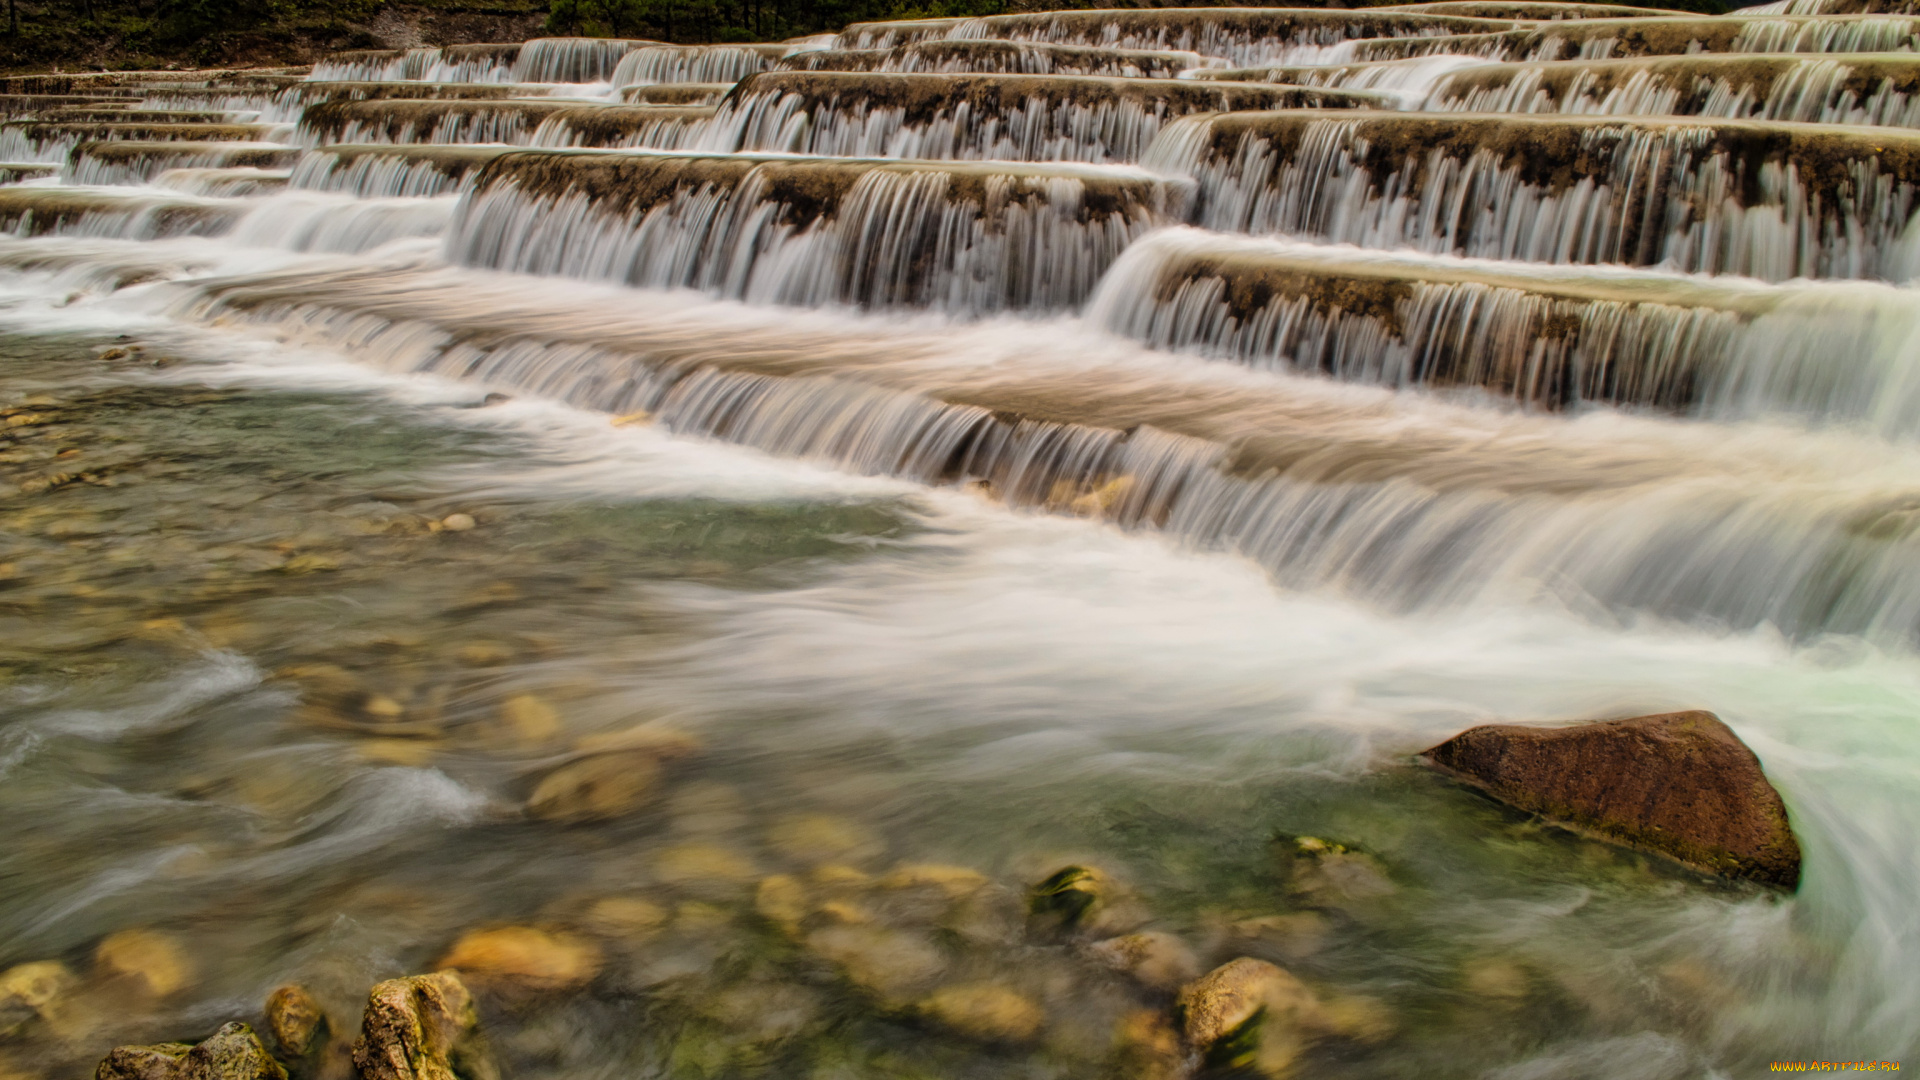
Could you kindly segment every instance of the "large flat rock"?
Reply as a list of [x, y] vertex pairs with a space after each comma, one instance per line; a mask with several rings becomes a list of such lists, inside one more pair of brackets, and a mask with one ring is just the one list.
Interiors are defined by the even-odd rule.
[[1801, 856], [1782, 801], [1750, 749], [1711, 712], [1688, 711], [1561, 727], [1490, 725], [1475, 727], [1424, 752], [1423, 757], [1510, 805], [1630, 845], [1657, 851], [1710, 872], [1791, 888], [1799, 884]]

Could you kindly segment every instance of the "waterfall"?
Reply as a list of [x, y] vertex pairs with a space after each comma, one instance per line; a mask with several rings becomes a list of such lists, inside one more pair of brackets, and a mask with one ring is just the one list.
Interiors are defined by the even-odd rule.
[[768, 69], [769, 64], [785, 55], [787, 47], [783, 45], [743, 45], [739, 46], [648, 46], [634, 49], [621, 57], [609, 80], [617, 87], [663, 83], [695, 83], [736, 82], [749, 75]]
[[621, 107], [604, 106], [562, 110], [548, 114], [527, 141], [530, 146], [559, 148], [582, 147], [674, 149], [698, 143], [715, 115], [715, 108], [659, 105], [634, 105]]
[[625, 87], [620, 90], [621, 100], [629, 104], [640, 104], [697, 107], [716, 105], [734, 88], [735, 83], [661, 83]]
[[777, 70], [808, 71], [893, 71], [917, 73], [964, 74], [1088, 75], [1133, 78], [1173, 78], [1189, 71], [1205, 70], [1218, 62], [1188, 51], [1114, 49], [986, 40], [933, 40], [887, 49], [809, 51], [786, 57], [773, 67]]
[[1920, 127], [1920, 101], [1913, 92], [1920, 79], [1920, 62], [1879, 57], [1697, 56], [1611, 61], [1567, 61], [1539, 64], [1487, 64], [1451, 71], [1439, 78], [1425, 97], [1425, 108], [1441, 111], [1559, 113], [1593, 115], [1680, 115], [1878, 126]]
[[126, 141], [80, 143], [70, 153], [62, 175], [64, 182], [81, 185], [129, 185], [149, 182], [168, 170], [188, 168], [245, 168], [275, 170], [290, 168], [299, 154], [294, 148], [250, 142], [158, 142]]
[[[1561, 3], [1556, 0], [1438, 0], [1438, 2], [1394, 5], [1392, 10], [1409, 13], [1453, 15], [1483, 18], [1543, 21], [1643, 18], [1682, 15], [1683, 11], [1576, 2]], [[1760, 9], [1750, 7], [1741, 10], [1752, 13]]]
[[1250, 86], [1182, 80], [1125, 80], [1078, 76], [951, 75], [827, 72], [781, 72], [752, 76], [721, 107], [700, 144], [715, 150], [776, 151], [843, 156], [1020, 161], [1135, 161], [1170, 118], [1197, 112], [1324, 105], [1337, 108], [1372, 103], [1364, 96], [1290, 87]]
[[[313, 66], [307, 78], [312, 81], [381, 82], [408, 81], [442, 83], [503, 83], [516, 81], [513, 76], [521, 49], [519, 42], [495, 45], [484, 44], [385, 50], [366, 50], [335, 53]], [[557, 82], [570, 80], [548, 79], [527, 81]]]
[[657, 42], [633, 40], [578, 38], [542, 38], [526, 41], [516, 54], [508, 81], [528, 83], [597, 83], [610, 81], [621, 60], [632, 50], [661, 45]]
[[1450, 74], [1463, 69], [1478, 70], [1492, 66], [1474, 57], [1447, 54], [1369, 63], [1307, 66], [1272, 66], [1202, 70], [1194, 73], [1195, 79], [1240, 82], [1245, 81], [1332, 88], [1350, 91], [1373, 91], [1400, 108], [1418, 108], [1428, 104], [1432, 89]]
[[1142, 50], [1173, 49], [1219, 58], [1240, 66], [1268, 63], [1311, 62], [1332, 54], [1333, 50], [1358, 39], [1407, 37], [1503, 31], [1514, 26], [1510, 21], [1373, 11], [1220, 8], [1053, 12], [1025, 15], [1005, 15], [966, 20], [942, 36], [958, 39], [988, 39]]
[[1517, 274], [1514, 264], [1238, 237], [1173, 228], [1139, 240], [1117, 261], [1085, 308], [1088, 323], [1146, 344], [1261, 367], [1394, 387], [1468, 388], [1538, 407], [1560, 409], [1591, 403], [1657, 408], [1723, 421], [1793, 414], [1813, 424], [1868, 425], [1890, 439], [1920, 438], [1920, 314], [1906, 290], [1873, 283], [1802, 283], [1776, 287], [1740, 279], [1606, 268], [1533, 268]]
[[1920, 157], [1920, 136], [1892, 132], [1844, 133], [1803, 125], [1726, 121], [1711, 124], [1568, 117], [1539, 118], [1435, 115], [1326, 119], [1306, 111], [1188, 117], [1167, 126], [1142, 163], [1196, 178], [1200, 191], [1197, 222], [1211, 229], [1321, 237], [1331, 241], [1553, 263], [1623, 262], [1782, 280], [1796, 276], [1906, 280], [1916, 272], [1908, 230]]
[[428, 197], [462, 191], [484, 165], [510, 149], [506, 147], [478, 147], [337, 145], [317, 149], [304, 154], [292, 171], [289, 185], [297, 189], [349, 193], [361, 198]]
[[269, 194], [287, 188], [291, 175], [290, 171], [252, 166], [230, 166], [184, 167], [175, 165], [153, 176], [150, 182], [158, 187], [187, 194], [211, 198], [239, 198]]
[[470, 83], [425, 82], [421, 83], [333, 81], [305, 83], [282, 90], [267, 107], [267, 119], [290, 123], [300, 120], [307, 109], [324, 102], [382, 100], [441, 100], [494, 101], [562, 96], [572, 88], [553, 84]]
[[323, 101], [304, 109], [295, 137], [306, 146], [371, 143], [455, 145], [477, 143], [527, 144], [544, 119], [569, 107], [569, 102], [548, 100], [384, 99], [361, 100], [346, 99]]
[[1866, 14], [1914, 14], [1913, 5], [1905, 0], [1773, 0], [1771, 2], [1744, 8], [1748, 14], [1795, 15]]
[[[965, 343], [921, 338], [825, 340], [714, 310], [613, 321], [603, 309], [563, 310], [546, 296], [518, 301], [480, 281], [402, 286], [370, 275], [367, 279], [224, 281], [188, 295], [187, 304], [207, 317], [249, 317], [349, 342], [389, 370], [446, 374], [510, 392], [531, 392], [609, 413], [648, 412], [662, 425], [858, 471], [940, 483], [984, 482], [1007, 503], [1098, 517], [1252, 557], [1291, 588], [1337, 587], [1395, 609], [1450, 607], [1547, 586], [1584, 601], [1745, 627], [1768, 622], [1793, 634], [1862, 633], [1890, 640], [1920, 640], [1920, 490], [1887, 476], [1839, 490], [1754, 441], [1728, 446], [1669, 427], [1627, 427], [1606, 417], [1549, 441], [1537, 423], [1473, 421], [1468, 413], [1410, 412], [1387, 424], [1372, 399], [1182, 384], [1150, 370], [1120, 371], [1100, 382], [1049, 373], [1085, 339], [1034, 338], [1024, 362], [983, 383], [943, 364], [927, 368], [917, 391], [862, 381], [881, 356], [924, 361]], [[1127, 418], [1126, 427], [1061, 419], [1102, 414]]]
[[934, 306], [958, 313], [1069, 308], [1087, 297], [1100, 275], [1133, 238], [1181, 211], [1184, 190], [1148, 173], [1087, 166], [961, 165], [650, 154], [533, 152], [503, 155], [488, 164], [460, 204], [449, 240], [451, 257], [466, 266], [614, 281], [655, 288], [683, 287], [765, 303]]
[[65, 163], [79, 144], [90, 142], [125, 141], [202, 141], [206, 142], [263, 140], [284, 134], [281, 125], [191, 123], [71, 123], [31, 122], [0, 125], [0, 160], [35, 162]]
[[265, 200], [233, 223], [225, 238], [235, 244], [305, 253], [360, 254], [399, 241], [438, 238], [446, 232], [455, 207], [454, 197], [373, 199], [356, 196], [345, 198], [305, 192], [290, 192]]
[[212, 200], [141, 192], [79, 191], [37, 188], [0, 187], [0, 232], [19, 237], [62, 236], [152, 240], [189, 236], [217, 236], [227, 231], [247, 210], [238, 200]]
[[834, 40], [831, 47], [841, 50], [879, 50], [945, 38], [966, 20], [958, 18], [941, 18], [849, 24]]

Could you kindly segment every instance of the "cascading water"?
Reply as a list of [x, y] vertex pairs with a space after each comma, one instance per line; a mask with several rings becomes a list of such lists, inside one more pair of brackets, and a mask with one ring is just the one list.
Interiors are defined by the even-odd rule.
[[1310, 112], [1226, 113], [1177, 121], [1164, 129], [1142, 163], [1195, 178], [1202, 196], [1196, 221], [1216, 230], [1313, 236], [1333, 241], [1540, 262], [1654, 264], [1780, 280], [1798, 276], [1906, 281], [1920, 268], [1910, 231], [1920, 139], [1907, 132], [1834, 131], [1804, 125], [1623, 119], [1404, 115], [1329, 120]]
[[723, 104], [695, 145], [722, 151], [768, 151], [860, 157], [1030, 161], [1136, 161], [1167, 122], [1181, 115], [1219, 111], [1305, 107], [1349, 108], [1377, 102], [1366, 95], [1290, 87], [1260, 87], [1178, 80], [1112, 79], [1077, 76], [944, 75], [819, 72], [759, 74], [743, 82]]
[[715, 156], [622, 155], [575, 152], [506, 155], [487, 164], [462, 202], [447, 253], [456, 264], [518, 272], [617, 281], [658, 288], [691, 287], [726, 296], [771, 303], [935, 306], [962, 313], [1069, 308], [1084, 299], [1108, 264], [1137, 236], [1180, 215], [1185, 189], [1146, 172], [1092, 166], [936, 163]]
[[[112, 1045], [203, 1038], [290, 981], [309, 987], [339, 1034], [299, 1075], [341, 1076], [373, 980], [452, 967], [473, 987], [501, 1076], [1124, 1077], [1733, 1078], [1792, 1061], [1894, 1061], [1920, 1052], [1920, 939], [1910, 930], [1920, 775], [1920, 232], [1920, 15], [1886, 0], [1795, 0], [1721, 16], [1530, 0], [1453, 0], [1370, 10], [1145, 8], [862, 23], [794, 42], [696, 45], [572, 38], [334, 53], [305, 72], [100, 72], [0, 79], [0, 628], [0, 811], [36, 825], [0, 840], [0, 1075], [84, 1075]], [[1806, 858], [1797, 894], [1722, 880], [1508, 814], [1411, 762], [1413, 753], [1475, 722], [1572, 720], [1711, 707], [1754, 749], [1785, 799]], [[1172, 1003], [1183, 982], [1236, 956], [1285, 967], [1299, 990], [1205, 1055]]]
[[789, 50], [783, 45], [689, 47], [655, 46], [644, 47], [625, 53], [611, 74], [610, 81], [620, 87], [666, 83], [736, 82], [747, 76], [767, 69], [770, 62], [777, 60]]

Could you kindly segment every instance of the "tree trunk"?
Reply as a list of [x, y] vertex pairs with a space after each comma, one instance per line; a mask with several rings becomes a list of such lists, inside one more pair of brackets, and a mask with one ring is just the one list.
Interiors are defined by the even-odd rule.
[[8, 0], [8, 7], [10, 31], [10, 36], [17, 38], [19, 34], [19, 21], [17, 9], [17, 0]]

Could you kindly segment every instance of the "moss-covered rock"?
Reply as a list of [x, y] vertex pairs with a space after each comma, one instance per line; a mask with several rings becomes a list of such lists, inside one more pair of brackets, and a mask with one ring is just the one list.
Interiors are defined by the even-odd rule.
[[115, 1048], [99, 1065], [95, 1074], [96, 1080], [287, 1080], [286, 1070], [272, 1057], [249, 1026], [235, 1021], [197, 1045], [173, 1043]]
[[370, 993], [361, 1033], [351, 1055], [362, 1080], [471, 1080], [494, 1075], [492, 1065], [479, 1038], [478, 1019], [471, 994], [456, 973], [442, 972], [385, 981], [376, 985]]

